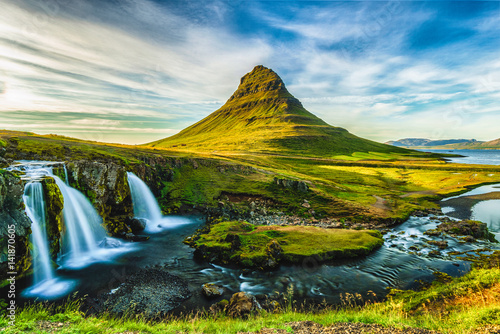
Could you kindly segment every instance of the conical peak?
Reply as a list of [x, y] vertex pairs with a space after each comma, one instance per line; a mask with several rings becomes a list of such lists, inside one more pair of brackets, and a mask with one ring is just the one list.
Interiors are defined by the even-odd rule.
[[284, 95], [278, 93], [285, 93], [289, 95], [281, 78], [272, 70], [261, 65], [257, 65], [253, 70], [242, 77], [238, 88], [228, 101], [250, 95], [275, 91], [280, 95]]
[[271, 69], [267, 68], [262, 65], [256, 65], [252, 71], [246, 74], [241, 78], [240, 85], [245, 84], [251, 84], [256, 82], [269, 81], [278, 81], [282, 82], [281, 78]]

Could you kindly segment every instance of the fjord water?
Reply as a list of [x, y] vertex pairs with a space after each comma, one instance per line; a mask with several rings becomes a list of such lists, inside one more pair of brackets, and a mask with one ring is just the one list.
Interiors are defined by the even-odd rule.
[[500, 165], [500, 150], [463, 150], [429, 150], [423, 149], [422, 151], [437, 153], [456, 154], [464, 156], [465, 157], [461, 157], [445, 158], [454, 163], [477, 164]]

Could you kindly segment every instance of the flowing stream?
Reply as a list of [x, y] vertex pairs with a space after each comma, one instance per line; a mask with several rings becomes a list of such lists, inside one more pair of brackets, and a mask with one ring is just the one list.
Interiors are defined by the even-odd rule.
[[[145, 233], [151, 237], [147, 242], [134, 243], [126, 252], [118, 252], [115, 257], [106, 255], [107, 261], [90, 261], [85, 267], [66, 265], [58, 269], [55, 274], [62, 280], [75, 283], [70, 290], [93, 296], [117, 290], [130, 274], [141, 268], [159, 266], [187, 280], [193, 295], [182, 307], [189, 308], [208, 306], [212, 303], [201, 296], [201, 284], [214, 282], [227, 288], [223, 298], [229, 299], [231, 294], [240, 291], [269, 295], [286, 292], [293, 289], [295, 299], [318, 302], [339, 303], [343, 293], [358, 293], [364, 298], [384, 298], [388, 287], [403, 289], [416, 287], [416, 280], [432, 280], [436, 271], [444, 272], [454, 276], [462, 275], [470, 270], [470, 264], [453, 256], [453, 251], [467, 251], [487, 247], [498, 250], [499, 245], [485, 241], [469, 243], [450, 236], [427, 236], [424, 232], [440, 224], [439, 217], [411, 217], [405, 222], [384, 235], [385, 243], [380, 249], [365, 257], [322, 265], [310, 261], [296, 266], [282, 266], [273, 272], [263, 272], [219, 266], [202, 261], [194, 261], [193, 249], [182, 243], [185, 237], [193, 234], [203, 223], [202, 219], [196, 217], [162, 216], [155, 198], [142, 180], [129, 172], [128, 178], [133, 198], [135, 216], [149, 220]], [[484, 221], [495, 234], [500, 235], [498, 201], [481, 201], [474, 206], [471, 211], [474, 218]], [[446, 241], [449, 247], [442, 251], [427, 242], [431, 240]], [[93, 253], [94, 259], [99, 258], [86, 244], [88, 240], [80, 235], [82, 245], [79, 251]], [[497, 185], [476, 188], [473, 193], [477, 194], [492, 191]], [[58, 186], [64, 190], [64, 182], [56, 180]], [[81, 203], [81, 197], [74, 195]], [[94, 237], [94, 243], [101, 237]], [[449, 205], [443, 202], [442, 207]], [[66, 250], [70, 255], [72, 250]]]

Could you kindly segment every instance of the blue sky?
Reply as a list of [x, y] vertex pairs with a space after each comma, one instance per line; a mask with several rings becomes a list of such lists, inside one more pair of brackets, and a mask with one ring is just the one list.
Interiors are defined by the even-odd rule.
[[308, 110], [333, 125], [344, 127], [356, 135], [379, 141], [411, 137], [422, 137], [434, 139], [454, 138], [497, 139], [500, 135], [500, 1], [413, 2], [407, 1], [258, 1], [218, 0], [214, 1], [90, 0], [48, 0], [42, 1], [0, 0], [0, 128], [31, 131], [43, 134], [54, 133], [92, 140], [138, 144], [170, 136], [219, 108], [237, 87], [240, 78], [258, 64], [271, 68], [281, 76], [291, 93], [299, 99]]

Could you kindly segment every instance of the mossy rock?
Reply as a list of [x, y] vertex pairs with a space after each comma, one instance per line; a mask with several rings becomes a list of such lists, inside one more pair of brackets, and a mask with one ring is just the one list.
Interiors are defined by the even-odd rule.
[[56, 257], [60, 250], [60, 237], [64, 229], [63, 217], [64, 199], [62, 194], [54, 179], [50, 178], [45, 178], [42, 182], [44, 193], [46, 209], [46, 226], [49, 243], [49, 247], [52, 258]]
[[196, 255], [209, 261], [221, 264], [236, 264], [240, 266], [265, 270], [273, 269], [281, 263], [302, 264], [312, 262], [317, 263], [366, 255], [383, 245], [383, 239], [379, 231], [365, 230], [324, 229], [316, 227], [286, 226], [255, 226], [245, 222], [228, 221], [215, 224], [204, 230], [197, 236], [190, 239], [189, 244], [196, 248]]

